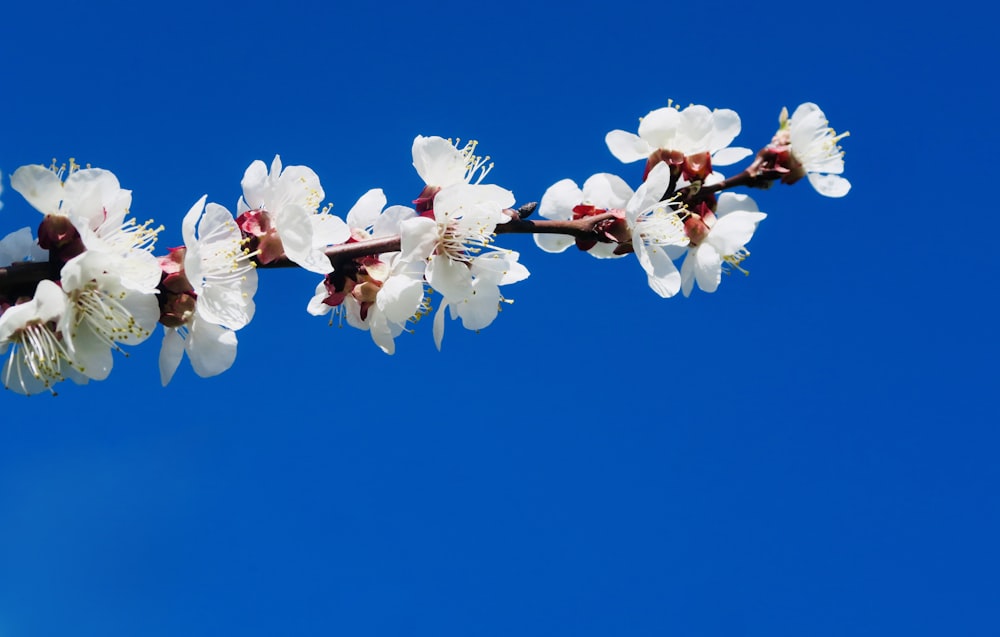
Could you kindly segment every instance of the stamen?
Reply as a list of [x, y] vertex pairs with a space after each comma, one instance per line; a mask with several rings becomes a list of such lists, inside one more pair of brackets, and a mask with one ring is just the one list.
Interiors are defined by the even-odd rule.
[[726, 267], [727, 265], [743, 273], [744, 275], [749, 276], [749, 271], [739, 265], [751, 254], [746, 248], [740, 248], [735, 254], [729, 255], [724, 255], [722, 259], [724, 263], [723, 272], [728, 275], [731, 272], [730, 268]]

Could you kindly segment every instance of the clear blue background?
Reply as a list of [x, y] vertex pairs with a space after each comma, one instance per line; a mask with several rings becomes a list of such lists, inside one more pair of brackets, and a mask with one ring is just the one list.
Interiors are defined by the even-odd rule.
[[397, 356], [383, 356], [364, 334], [304, 313], [317, 277], [303, 272], [262, 272], [257, 318], [240, 336], [237, 364], [221, 378], [198, 379], [185, 362], [170, 387], [160, 389], [156, 365], [159, 337], [118, 359], [110, 379], [83, 388], [64, 383], [57, 398], [0, 395], [0, 636], [313, 635], [995, 635], [1000, 633], [996, 300], [995, 107], [993, 68], [1000, 57], [992, 25], [975, 11], [882, 9], [878, 3], [445, 3], [420, 4], [171, 2], [17, 3], [0, 12], [0, 165], [5, 177], [0, 231], [40, 221], [6, 180], [19, 165], [75, 158], [113, 171], [134, 194], [133, 213], [167, 225], [160, 248], [180, 244], [180, 217], [201, 194], [233, 208], [244, 168], [256, 158], [312, 166], [342, 216], [367, 188], [384, 187], [391, 203], [407, 203], [423, 186], [409, 163], [415, 134], [476, 138], [497, 164], [489, 178], [530, 202], [557, 180], [612, 170], [636, 184], [642, 167], [619, 165], [602, 137], [672, 99], [734, 109], [744, 118], [740, 145], [758, 148], [770, 139], [781, 106], [817, 101], [845, 139], [850, 196], [825, 200], [803, 184], [753, 194], [768, 216], [750, 245], [749, 277], [727, 277], [717, 294], [662, 300], [651, 293], [634, 258], [602, 263], [579, 253], [544, 254], [526, 237], [504, 237], [533, 274], [504, 293], [517, 301], [478, 335], [449, 322], [443, 353], [434, 350], [428, 321], [397, 340]]

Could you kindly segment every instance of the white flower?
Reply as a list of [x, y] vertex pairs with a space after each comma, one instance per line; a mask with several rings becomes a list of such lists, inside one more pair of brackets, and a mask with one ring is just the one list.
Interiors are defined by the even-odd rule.
[[145, 291], [156, 287], [160, 276], [157, 259], [151, 254], [160, 228], [153, 228], [150, 221], [140, 224], [127, 217], [131, 200], [131, 191], [122, 189], [117, 178], [109, 171], [96, 168], [81, 169], [71, 162], [69, 176], [62, 182], [63, 169], [38, 165], [22, 166], [11, 177], [13, 187], [34, 207], [47, 216], [39, 227], [39, 244], [55, 251], [56, 256], [68, 261], [85, 250], [103, 252], [117, 261], [113, 268], [124, 286], [132, 290]]
[[63, 182], [64, 168], [48, 167], [40, 165], [29, 165], [18, 168], [11, 176], [11, 184], [29, 203], [43, 214], [69, 217], [81, 233], [86, 229], [96, 231], [106, 223], [112, 226], [121, 225], [131, 203], [131, 191], [122, 189], [115, 175], [109, 171], [97, 168], [81, 168], [70, 160], [70, 173]]
[[[116, 176], [109, 171], [97, 168], [81, 168], [72, 162], [69, 174], [63, 182], [64, 169], [39, 165], [20, 166], [11, 177], [12, 186], [34, 207], [46, 216], [67, 218], [79, 234], [87, 249], [100, 249], [111, 252], [124, 252], [132, 250], [152, 250], [158, 230], [150, 227], [151, 223], [137, 224], [134, 219], [126, 219], [131, 203], [131, 191], [122, 189]], [[40, 240], [48, 239], [40, 229]]]
[[641, 119], [637, 135], [621, 130], [610, 131], [606, 136], [606, 142], [613, 155], [624, 163], [646, 160], [656, 151], [674, 151], [686, 156], [709, 152], [713, 165], [727, 165], [737, 162], [752, 153], [749, 149], [729, 146], [742, 129], [738, 113], [729, 109], [710, 110], [703, 105], [691, 105], [682, 110], [670, 106], [654, 110]]
[[54, 394], [53, 385], [67, 377], [80, 384], [87, 383], [87, 378], [74, 369], [74, 360], [58, 327], [68, 309], [66, 296], [57, 283], [43, 279], [38, 285], [33, 299], [24, 303], [10, 307], [0, 317], [0, 356], [11, 350], [0, 376], [5, 387], [19, 394], [30, 395], [47, 390]]
[[[349, 231], [342, 219], [319, 210], [319, 206], [325, 195], [316, 172], [305, 166], [289, 166], [282, 169], [280, 157], [276, 154], [269, 171], [261, 160], [256, 160], [247, 169], [242, 180], [243, 195], [237, 205], [243, 229], [259, 237], [268, 237], [271, 241], [261, 240], [261, 261], [266, 264], [284, 253], [289, 259], [307, 270], [321, 274], [332, 272], [332, 267], [324, 252], [325, 247], [345, 242], [349, 237]], [[259, 214], [262, 218], [255, 218], [253, 214]]]
[[426, 279], [428, 283], [445, 298], [435, 320], [435, 339], [439, 348], [443, 331], [443, 313], [445, 305], [451, 305], [453, 318], [460, 317], [467, 329], [477, 330], [488, 326], [496, 316], [501, 298], [497, 286], [521, 280], [528, 276], [527, 268], [517, 262], [518, 253], [494, 248], [492, 244], [496, 225], [510, 219], [505, 210], [514, 204], [514, 198], [511, 192], [497, 186], [460, 183], [442, 188], [434, 197], [433, 210], [434, 218], [418, 217], [401, 223], [401, 239], [405, 247], [411, 241], [415, 253], [427, 259]]
[[672, 260], [681, 253], [689, 241], [684, 228], [683, 220], [671, 202], [659, 201], [669, 184], [670, 170], [666, 163], [658, 163], [650, 172], [647, 178], [626, 205], [626, 219], [632, 235], [632, 247], [641, 266], [646, 273], [650, 288], [663, 298], [669, 298], [676, 294], [681, 286], [681, 276]]
[[750, 253], [744, 247], [750, 240], [759, 222], [767, 216], [759, 211], [757, 205], [749, 196], [732, 193], [724, 193], [719, 196], [715, 214], [702, 220], [707, 232], [695, 246], [694, 238], [681, 267], [682, 290], [685, 296], [689, 295], [695, 282], [704, 292], [713, 292], [718, 288], [725, 265], [746, 273], [739, 265]]
[[[388, 355], [395, 352], [394, 339], [404, 331], [406, 325], [423, 306], [424, 298], [424, 262], [407, 260], [401, 252], [380, 255], [378, 264], [366, 266], [365, 274], [344, 298], [340, 306], [349, 325], [358, 329], [369, 331], [374, 342]], [[335, 309], [323, 302], [330, 296], [325, 281], [317, 286], [315, 295], [308, 306], [308, 311], [314, 315], [321, 315]]]
[[[582, 190], [570, 179], [561, 180], [547, 189], [541, 199], [537, 212], [543, 218], [555, 220], [570, 220], [575, 218], [575, 212], [582, 206], [590, 206], [598, 212], [614, 209], [623, 209], [635, 192], [618, 176], [606, 173], [598, 173], [585, 180]], [[575, 238], [566, 235], [537, 233], [533, 235], [536, 245], [544, 251], [552, 253], [561, 253], [575, 243]], [[597, 258], [616, 258], [624, 255], [614, 253], [619, 244], [612, 242], [598, 242], [586, 251]]]
[[[822, 110], [815, 103], [804, 103], [797, 108], [789, 119], [787, 109], [783, 109], [779, 119], [780, 127], [775, 139], [778, 144], [787, 144], [793, 157], [805, 172], [811, 184], [818, 193], [830, 197], [844, 197], [852, 187], [848, 180], [840, 176], [844, 169], [843, 152], [838, 143], [840, 139], [849, 136], [848, 132], [839, 135], [831, 128]], [[801, 173], [795, 176], [793, 170], [793, 178], [789, 182], [800, 177]]]
[[439, 351], [442, 345], [445, 323], [446, 308], [450, 310], [452, 320], [461, 318], [463, 327], [470, 330], [478, 330], [489, 326], [496, 318], [501, 302], [511, 302], [500, 294], [499, 286], [513, 283], [526, 279], [529, 275], [527, 268], [518, 262], [519, 253], [509, 250], [495, 250], [475, 257], [467, 264], [453, 262], [455, 270], [463, 268], [468, 270], [469, 284], [463, 293], [446, 295], [434, 317], [433, 332], [436, 347]]
[[165, 326], [159, 362], [161, 381], [164, 386], [169, 383], [185, 351], [196, 374], [202, 377], [217, 375], [230, 368], [235, 360], [237, 345], [235, 331], [247, 325], [254, 315], [255, 307], [253, 300], [258, 281], [251, 257], [243, 247], [243, 237], [230, 212], [222, 205], [207, 203], [204, 195], [185, 215], [182, 228], [185, 245], [181, 264], [173, 255], [164, 258], [164, 268], [167, 273], [163, 293], [164, 315], [161, 319]]
[[412, 149], [413, 165], [427, 186], [440, 188], [461, 183], [472, 183], [479, 184], [493, 166], [489, 161], [489, 156], [479, 157], [474, 154], [478, 141], [469, 141], [459, 149], [460, 140], [453, 141], [436, 136], [425, 137], [419, 134], [413, 142]]
[[464, 299], [470, 293], [473, 277], [469, 267], [474, 257], [485, 249], [491, 249], [496, 225], [510, 219], [503, 211], [515, 203], [512, 193], [496, 186], [481, 186], [458, 184], [443, 188], [434, 198], [434, 219], [421, 217], [402, 223], [403, 239], [412, 239], [428, 262], [426, 275], [429, 284], [448, 298]]
[[67, 299], [67, 309], [62, 318], [59, 327], [78, 370], [91, 379], [102, 380], [110, 373], [113, 364], [111, 349], [119, 349], [118, 344], [138, 344], [148, 338], [157, 323], [160, 313], [155, 286], [144, 290], [132, 289], [120, 274], [131, 269], [123, 266], [125, 260], [99, 251], [89, 250], [66, 262], [61, 271], [61, 285]]
[[[369, 331], [374, 342], [387, 354], [394, 354], [394, 338], [404, 331], [406, 323], [421, 309], [424, 300], [423, 281], [425, 266], [424, 256], [407, 235], [401, 239], [401, 251], [367, 257], [358, 264], [358, 272], [343, 276], [342, 288], [333, 290], [328, 278], [320, 282], [307, 308], [308, 313], [319, 316], [340, 308], [351, 327]], [[416, 217], [415, 210], [402, 206], [393, 206], [383, 210], [387, 200], [381, 189], [372, 189], [362, 196], [345, 217], [353, 239], [358, 241], [400, 234], [402, 222]]]

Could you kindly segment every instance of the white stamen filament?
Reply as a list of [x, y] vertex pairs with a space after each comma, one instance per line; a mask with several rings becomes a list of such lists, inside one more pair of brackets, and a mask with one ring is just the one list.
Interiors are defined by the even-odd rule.
[[684, 220], [689, 214], [686, 207], [676, 211], [670, 202], [660, 202], [636, 216], [636, 223], [641, 237], [645, 245], [653, 245], [664, 246], [668, 245], [683, 246], [688, 245], [690, 241], [685, 231]]
[[[130, 312], [117, 298], [98, 288], [96, 282], [92, 282], [70, 294], [70, 299], [77, 311], [74, 329], [86, 320], [94, 332], [105, 345], [120, 350], [116, 343], [129, 340], [133, 336], [140, 340], [147, 338], [151, 333], [140, 326]], [[118, 298], [124, 298], [124, 293], [120, 293]]]
[[32, 378], [42, 382], [44, 388], [54, 395], [53, 384], [65, 379], [63, 372], [63, 364], [72, 365], [72, 361], [60, 338], [48, 325], [35, 321], [27, 324], [15, 332], [12, 339], [13, 348], [3, 373], [3, 385], [9, 388], [13, 385], [19, 386], [24, 394], [30, 393], [25, 378], [26, 373]]

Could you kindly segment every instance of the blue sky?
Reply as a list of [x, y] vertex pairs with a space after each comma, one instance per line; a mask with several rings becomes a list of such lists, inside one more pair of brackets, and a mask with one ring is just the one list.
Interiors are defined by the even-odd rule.
[[233, 208], [244, 169], [256, 158], [312, 166], [340, 215], [368, 188], [383, 187], [391, 203], [408, 203], [423, 186], [409, 162], [415, 134], [478, 139], [497, 164], [489, 178], [529, 202], [558, 180], [609, 170], [636, 184], [642, 167], [617, 163], [603, 143], [605, 134], [672, 100], [737, 110], [744, 124], [737, 144], [758, 148], [771, 138], [781, 107], [816, 101], [845, 139], [849, 196], [825, 200], [803, 183], [752, 194], [768, 216], [750, 244], [749, 277], [728, 277], [717, 293], [663, 300], [650, 291], [634, 258], [602, 263], [576, 252], [544, 254], [526, 237], [504, 237], [533, 274], [504, 293], [516, 301], [480, 334], [449, 324], [442, 353], [435, 352], [427, 321], [397, 340], [397, 355], [383, 356], [367, 335], [305, 314], [316, 276], [294, 271], [262, 272], [256, 319], [241, 333], [237, 363], [222, 377], [199, 380], [184, 363], [169, 388], [158, 386], [158, 338], [117, 359], [110, 379], [84, 387], [62, 386], [58, 398], [0, 395], [0, 635], [769, 635], [997, 634], [998, 580], [995, 282], [987, 153], [998, 144], [988, 67], [999, 54], [985, 21], [945, 12], [901, 14], [866, 2], [791, 8], [729, 3], [666, 6], [661, 3], [377, 5], [175, 3], [149, 8], [130, 2], [6, 7], [0, 21], [0, 169], [4, 174], [0, 232], [37, 224], [40, 218], [8, 185], [17, 166], [72, 158], [112, 170], [133, 194], [133, 213], [165, 224], [160, 247], [180, 244], [180, 217], [202, 195]]

